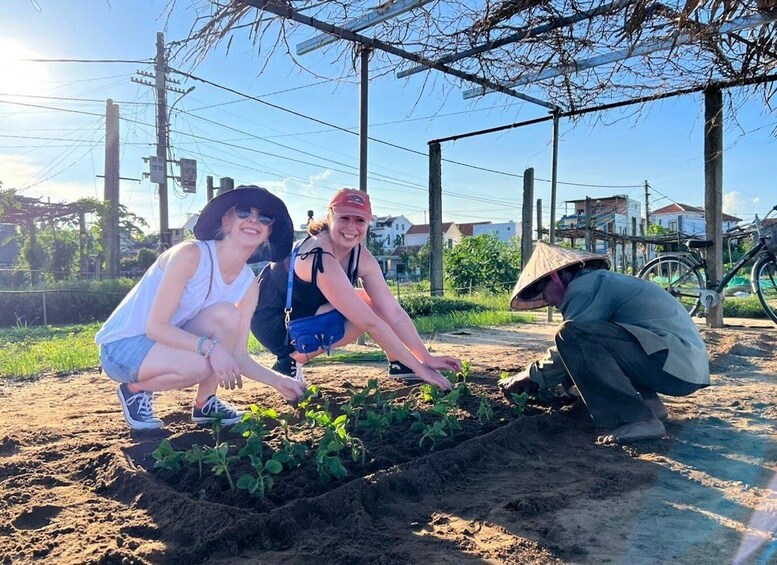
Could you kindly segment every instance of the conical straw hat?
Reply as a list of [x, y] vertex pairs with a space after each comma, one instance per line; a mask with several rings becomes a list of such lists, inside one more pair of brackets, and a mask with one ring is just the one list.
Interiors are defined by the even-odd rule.
[[538, 241], [530, 258], [520, 275], [512, 294], [510, 305], [513, 310], [527, 310], [549, 305], [542, 295], [533, 285], [543, 278], [555, 271], [559, 271], [572, 265], [589, 266], [601, 268], [609, 268], [609, 260], [604, 256], [574, 249], [565, 248], [542, 241]]

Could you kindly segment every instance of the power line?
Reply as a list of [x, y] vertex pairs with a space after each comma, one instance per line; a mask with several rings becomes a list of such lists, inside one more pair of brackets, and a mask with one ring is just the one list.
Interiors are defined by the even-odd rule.
[[[212, 81], [171, 67], [170, 71], [214, 87], [262, 104], [283, 112], [324, 125], [334, 130], [343, 132], [353, 136], [359, 134], [349, 129], [303, 113], [292, 110]], [[444, 162], [495, 174], [522, 179], [523, 175], [496, 170], [448, 159], [441, 159]], [[421, 156], [427, 158], [427, 153], [416, 150], [373, 137], [368, 136], [368, 140]], [[573, 186], [596, 188], [637, 188], [642, 185], [600, 185], [557, 181], [557, 184]], [[551, 180], [535, 177], [535, 181], [546, 182], [551, 182]]]
[[109, 59], [56, 59], [34, 58], [28, 58], [19, 60], [24, 62], [47, 63], [112, 63], [135, 64], [153, 64], [154, 59], [131, 60]]
[[[65, 101], [96, 103], [105, 103], [105, 99], [80, 98], [34, 95], [24, 94], [0, 93], [1, 96], [28, 98]], [[154, 103], [146, 102], [113, 101], [116, 103], [123, 105], [141, 105], [152, 106]]]

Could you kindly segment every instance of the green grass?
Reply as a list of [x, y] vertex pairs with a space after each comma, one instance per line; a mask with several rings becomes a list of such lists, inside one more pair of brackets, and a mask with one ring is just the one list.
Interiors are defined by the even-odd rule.
[[97, 347], [94, 343], [94, 335], [99, 327], [98, 323], [86, 325], [55, 327], [39, 327], [29, 328], [21, 327], [0, 331], [0, 377], [27, 379], [47, 373], [64, 373], [97, 367], [99, 363]]
[[[67, 373], [85, 370], [95, 370], [99, 365], [98, 349], [94, 342], [94, 336], [101, 324], [89, 324], [54, 327], [29, 327], [21, 326], [0, 331], [0, 378], [31, 379], [47, 373]], [[486, 310], [458, 312], [418, 317], [413, 320], [420, 334], [432, 334], [467, 327], [504, 325], [531, 321], [531, 315], [512, 312], [508, 309], [509, 297], [507, 293], [496, 295], [483, 293], [457, 297], [457, 299], [474, 302]], [[382, 362], [386, 359], [382, 351], [362, 353], [337, 353], [329, 357], [322, 356], [317, 359], [318, 363], [357, 362]], [[248, 351], [253, 354], [266, 353], [266, 349], [259, 344], [254, 337], [249, 336]]]
[[724, 316], [727, 317], [765, 319], [767, 316], [763, 309], [757, 296], [754, 294], [746, 297], [727, 297], [724, 301]]

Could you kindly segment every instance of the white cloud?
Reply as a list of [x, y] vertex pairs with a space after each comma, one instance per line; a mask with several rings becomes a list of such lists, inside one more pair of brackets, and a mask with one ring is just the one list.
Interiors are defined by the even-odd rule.
[[745, 219], [751, 216], [757, 210], [760, 203], [760, 197], [748, 198], [738, 191], [731, 191], [723, 194], [723, 211], [729, 214]]

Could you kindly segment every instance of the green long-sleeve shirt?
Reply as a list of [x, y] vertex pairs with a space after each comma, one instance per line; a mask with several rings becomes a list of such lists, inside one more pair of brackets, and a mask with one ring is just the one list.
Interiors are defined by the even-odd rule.
[[[559, 308], [564, 320], [583, 323], [587, 321], [606, 321], [620, 325], [635, 337], [647, 354], [667, 349], [667, 358], [663, 368], [668, 373], [684, 381], [699, 384], [709, 384], [709, 366], [707, 350], [698, 330], [690, 317], [681, 305], [660, 287], [649, 281], [605, 270], [591, 270], [583, 269], [577, 273], [566, 289], [563, 301]], [[551, 348], [544, 358], [533, 363], [527, 370], [530, 378], [542, 386], [549, 388], [568, 380], [568, 374], [555, 348]]]

